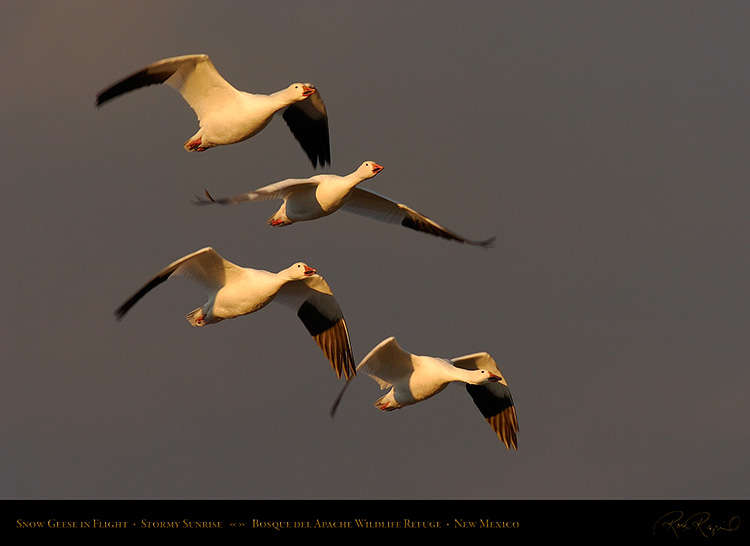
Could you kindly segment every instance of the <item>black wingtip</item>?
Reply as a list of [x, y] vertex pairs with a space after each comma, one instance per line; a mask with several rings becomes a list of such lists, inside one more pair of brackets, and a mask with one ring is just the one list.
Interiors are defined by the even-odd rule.
[[98, 109], [106, 103], [117, 96], [114, 92], [113, 94], [112, 89], [108, 89], [97, 94], [95, 101], [95, 107]]
[[108, 95], [106, 91], [102, 91], [96, 95], [95, 102], [95, 108], [98, 109], [102, 107], [106, 103], [114, 97]]
[[355, 378], [353, 377], [348, 379], [342, 388], [339, 394], [335, 400], [329, 412], [330, 418], [333, 419], [336, 411], [347, 388], [351, 382]]
[[198, 196], [192, 201], [194, 205], [198, 206], [201, 205], [215, 204], [216, 200], [212, 197], [208, 191], [204, 189], [205, 198]]
[[317, 169], [319, 167], [322, 169], [326, 167], [326, 164], [331, 165], [330, 157], [322, 156], [319, 157], [313, 153], [308, 153], [308, 157], [313, 167], [313, 169]]
[[489, 248], [494, 248], [495, 246], [496, 236], [493, 236], [493, 237], [477, 243], [477, 246], [481, 246], [481, 247], [486, 249]]

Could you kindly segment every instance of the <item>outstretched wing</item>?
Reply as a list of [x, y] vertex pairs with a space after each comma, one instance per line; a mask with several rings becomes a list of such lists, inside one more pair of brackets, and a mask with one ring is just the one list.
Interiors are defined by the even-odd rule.
[[[362, 371], [372, 378], [379, 385], [382, 390], [389, 388], [401, 379], [414, 371], [413, 360], [414, 355], [402, 349], [398, 344], [395, 337], [391, 336], [383, 340], [377, 345], [365, 356], [357, 367], [357, 371]], [[350, 382], [348, 381], [343, 387], [331, 407], [330, 414], [333, 417]]]
[[305, 326], [308, 331], [325, 355], [339, 378], [343, 374], [348, 380], [356, 375], [355, 363], [347, 326], [341, 309], [330, 288], [324, 279], [319, 275], [315, 274], [302, 280], [288, 282], [282, 288], [274, 299], [292, 308]]
[[241, 268], [224, 259], [210, 247], [206, 247], [183, 257], [170, 264], [156, 274], [115, 311], [116, 318], [120, 319], [143, 297], [154, 288], [166, 281], [173, 275], [179, 275], [188, 277], [204, 287], [209, 292], [215, 292], [235, 276], [240, 274]]
[[358, 365], [357, 369], [365, 372], [379, 384], [382, 390], [388, 388], [401, 379], [414, 371], [413, 360], [413, 355], [400, 347], [395, 338], [392, 336], [383, 340], [370, 351]]
[[106, 102], [120, 95], [146, 86], [165, 83], [178, 91], [193, 109], [200, 120], [205, 112], [210, 109], [217, 109], [235, 99], [239, 92], [220, 75], [207, 55], [197, 54], [172, 57], [158, 61], [147, 66], [116, 83], [98, 94], [96, 103], [98, 107]]
[[467, 239], [448, 229], [427, 217], [404, 205], [371, 190], [357, 187], [351, 193], [349, 199], [342, 205], [342, 210], [366, 216], [379, 221], [394, 224], [399, 224], [405, 227], [426, 233], [467, 244], [488, 247], [494, 243], [495, 237], [489, 239], [477, 241]]
[[282, 115], [289, 128], [311, 161], [315, 169], [319, 163], [322, 168], [326, 163], [330, 164], [330, 146], [327, 110], [318, 90], [306, 99], [288, 106], [284, 111]]
[[259, 201], [275, 199], [283, 199], [292, 191], [308, 186], [313, 187], [317, 185], [316, 181], [309, 179], [286, 179], [257, 189], [253, 191], [229, 197], [215, 199], [206, 189], [205, 193], [206, 197], [196, 197], [193, 204], [200, 205], [213, 204], [232, 205], [249, 201]]
[[493, 358], [487, 352], [482, 352], [457, 358], [452, 360], [455, 366], [466, 369], [484, 369], [502, 378], [499, 382], [489, 383], [485, 385], [475, 385], [467, 384], [466, 388], [480, 412], [501, 440], [507, 447], [517, 449], [517, 437], [518, 425], [516, 412], [513, 400], [508, 386]]

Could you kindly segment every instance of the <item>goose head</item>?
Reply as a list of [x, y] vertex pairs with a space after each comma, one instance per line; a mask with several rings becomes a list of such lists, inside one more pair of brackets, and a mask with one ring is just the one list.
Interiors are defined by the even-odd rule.
[[306, 99], [310, 96], [317, 92], [312, 84], [308, 83], [301, 83], [297, 82], [290, 85], [287, 89], [287, 93], [290, 99], [294, 102], [299, 102]]
[[316, 274], [317, 271], [306, 264], [302, 262], [297, 262], [288, 268], [279, 273], [280, 275], [290, 280], [301, 280]]
[[363, 179], [368, 179], [373, 177], [383, 170], [384, 167], [378, 164], [373, 161], [364, 161], [359, 167], [356, 172], [357, 176]]
[[488, 371], [483, 369], [477, 370], [470, 370], [468, 378], [470, 383], [477, 385], [484, 385], [492, 383], [500, 383], [505, 384], [504, 379], [500, 376]]

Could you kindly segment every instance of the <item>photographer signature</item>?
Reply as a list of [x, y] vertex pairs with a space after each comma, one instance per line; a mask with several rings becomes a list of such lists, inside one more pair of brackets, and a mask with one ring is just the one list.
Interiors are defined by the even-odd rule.
[[667, 513], [659, 518], [653, 526], [653, 534], [657, 534], [658, 530], [663, 530], [670, 531], [679, 538], [681, 532], [696, 532], [705, 537], [711, 537], [724, 532], [729, 532], [738, 530], [740, 525], [740, 516], [732, 516], [729, 520], [718, 523], [712, 523], [710, 514], [707, 512], [698, 512], [686, 517], [682, 511], [673, 511]]

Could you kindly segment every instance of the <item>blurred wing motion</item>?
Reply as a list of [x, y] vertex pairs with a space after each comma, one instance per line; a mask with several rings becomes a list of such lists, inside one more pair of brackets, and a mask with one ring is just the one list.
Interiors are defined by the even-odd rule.
[[494, 245], [495, 237], [478, 241], [466, 239], [405, 205], [392, 200], [371, 190], [357, 187], [352, 191], [350, 197], [342, 206], [342, 210], [368, 217], [382, 222], [400, 225], [412, 229], [459, 242], [477, 246], [488, 247]]

